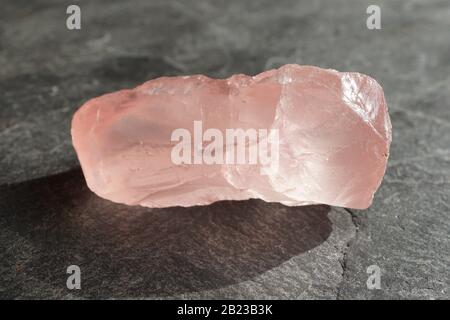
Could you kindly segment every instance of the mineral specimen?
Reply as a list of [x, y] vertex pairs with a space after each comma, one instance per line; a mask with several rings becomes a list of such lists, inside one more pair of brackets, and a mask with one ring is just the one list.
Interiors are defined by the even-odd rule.
[[72, 124], [72, 139], [89, 188], [101, 197], [121, 203], [154, 207], [205, 205], [220, 200], [240, 200], [252, 198], [280, 202], [286, 205], [326, 204], [361, 209], [369, 206], [385, 172], [391, 139], [391, 126], [382, 88], [374, 79], [358, 73], [342, 73], [310, 66], [286, 65], [278, 69], [267, 71], [255, 76], [235, 75], [227, 79], [213, 79], [200, 75], [177, 77], [163, 77], [149, 81], [131, 90], [123, 90], [89, 100], [75, 114]]

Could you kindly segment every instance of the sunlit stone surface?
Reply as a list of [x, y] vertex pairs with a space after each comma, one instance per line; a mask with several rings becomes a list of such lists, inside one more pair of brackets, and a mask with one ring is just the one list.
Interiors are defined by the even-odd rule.
[[[149, 81], [134, 89], [115, 92], [88, 101], [75, 114], [72, 124], [72, 138], [89, 188], [98, 195], [115, 202], [152, 207], [204, 205], [221, 200], [258, 198], [290, 205], [301, 205], [320, 203], [353, 208], [368, 208], [384, 176], [391, 138], [391, 126], [382, 89], [378, 83], [368, 76], [356, 73], [345, 73], [308, 66], [286, 65], [277, 70], [271, 70], [252, 77], [240, 75], [218, 80], [199, 75], [184, 77], [164, 77]], [[278, 168], [259, 162], [252, 164], [175, 164], [170, 156], [177, 142], [170, 139], [175, 129], [185, 128], [194, 136], [194, 121], [202, 121], [202, 130], [215, 129], [225, 134], [226, 129], [276, 130], [278, 137]], [[202, 141], [199, 147], [205, 149], [209, 142]], [[229, 147], [223, 140], [223, 153]]]

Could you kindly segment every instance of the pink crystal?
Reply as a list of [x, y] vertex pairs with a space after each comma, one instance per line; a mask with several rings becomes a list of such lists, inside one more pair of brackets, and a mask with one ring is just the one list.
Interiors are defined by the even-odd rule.
[[[359, 209], [369, 207], [385, 172], [391, 139], [391, 126], [382, 88], [374, 79], [358, 73], [342, 73], [310, 66], [286, 65], [278, 69], [267, 71], [255, 76], [235, 75], [227, 79], [213, 79], [200, 75], [177, 77], [163, 77], [149, 81], [131, 90], [123, 90], [98, 97], [88, 101], [76, 112], [72, 124], [72, 139], [89, 188], [99, 196], [119, 203], [156, 207], [206, 205], [219, 200], [239, 200], [255, 198], [291, 205], [302, 205], [319, 203]], [[170, 140], [175, 129], [184, 128], [193, 133], [194, 121], [201, 121], [204, 131], [213, 127], [223, 133], [227, 129], [275, 129], [278, 134], [278, 168], [274, 170], [266, 164], [207, 164], [201, 161], [201, 154], [208, 144], [200, 141], [200, 164], [175, 164], [170, 154], [177, 143]], [[224, 153], [228, 145], [223, 141]]]

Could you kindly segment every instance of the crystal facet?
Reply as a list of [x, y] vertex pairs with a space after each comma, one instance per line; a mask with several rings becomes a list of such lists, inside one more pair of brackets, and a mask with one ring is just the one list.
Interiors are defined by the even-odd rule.
[[[385, 172], [391, 139], [391, 126], [382, 88], [377, 82], [368, 76], [357, 73], [342, 73], [310, 66], [286, 65], [278, 69], [267, 71], [255, 76], [235, 75], [227, 79], [212, 79], [201, 75], [156, 78], [130, 90], [122, 90], [89, 100], [75, 114], [72, 124], [72, 139], [89, 188], [101, 197], [121, 203], [154, 207], [205, 205], [220, 200], [239, 200], [255, 198], [291, 205], [302, 205], [319, 203], [361, 209], [369, 206]], [[276, 133], [276, 149], [268, 148], [273, 160], [276, 151], [277, 168], [255, 156], [251, 162], [226, 162], [229, 150], [237, 140], [227, 141], [228, 129], [257, 133], [256, 147], [262, 150], [263, 142]], [[173, 155], [177, 142], [173, 140], [174, 132], [189, 132], [192, 139], [186, 142], [193, 149], [192, 154], [183, 154], [189, 161], [174, 161]], [[255, 141], [250, 139], [245, 141], [249, 151]], [[207, 151], [216, 161], [211, 163], [206, 157]], [[208, 144], [216, 143], [213, 153]], [[247, 158], [252, 159], [250, 150]]]

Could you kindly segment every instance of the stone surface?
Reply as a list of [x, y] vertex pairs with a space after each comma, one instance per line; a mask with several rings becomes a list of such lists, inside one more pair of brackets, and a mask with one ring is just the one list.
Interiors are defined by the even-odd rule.
[[[263, 298], [398, 299], [410, 298], [429, 299], [449, 298], [450, 268], [449, 209], [450, 179], [450, 45], [449, 41], [450, 13], [448, 0], [378, 1], [382, 11], [382, 30], [366, 30], [366, 8], [374, 1], [331, 0], [327, 1], [194, 1], [134, 1], [133, 7], [121, 1], [79, 1], [83, 14], [82, 31], [65, 30], [65, 4], [55, 0], [21, 1], [3, 0], [0, 14], [0, 298], [62, 298], [105, 297]], [[223, 78], [236, 73], [255, 74], [288, 63], [306, 64], [370, 74], [383, 86], [394, 130], [386, 176], [370, 209], [360, 211], [321, 207], [286, 207], [254, 200], [183, 209], [149, 209], [121, 206], [98, 198], [87, 189], [71, 145], [70, 120], [77, 107], [90, 98], [125, 87], [133, 87], [156, 76], [200, 73]], [[66, 289], [66, 266], [77, 263], [83, 271], [83, 290], [74, 292]], [[367, 267], [374, 264], [381, 268], [381, 290], [367, 290]], [[151, 241], [162, 244], [164, 250], [157, 248]]]
[[89, 188], [101, 197], [120, 203], [150, 207], [159, 207], [205, 205], [222, 200], [247, 200], [253, 198], [290, 205], [324, 204], [361, 209], [369, 207], [385, 172], [391, 138], [391, 125], [382, 88], [375, 80], [365, 75], [291, 64], [253, 76], [235, 75], [227, 79], [213, 79], [200, 75], [177, 77], [163, 77], [151, 80], [133, 89], [122, 90], [89, 100], [74, 115], [71, 129], [73, 142]]

